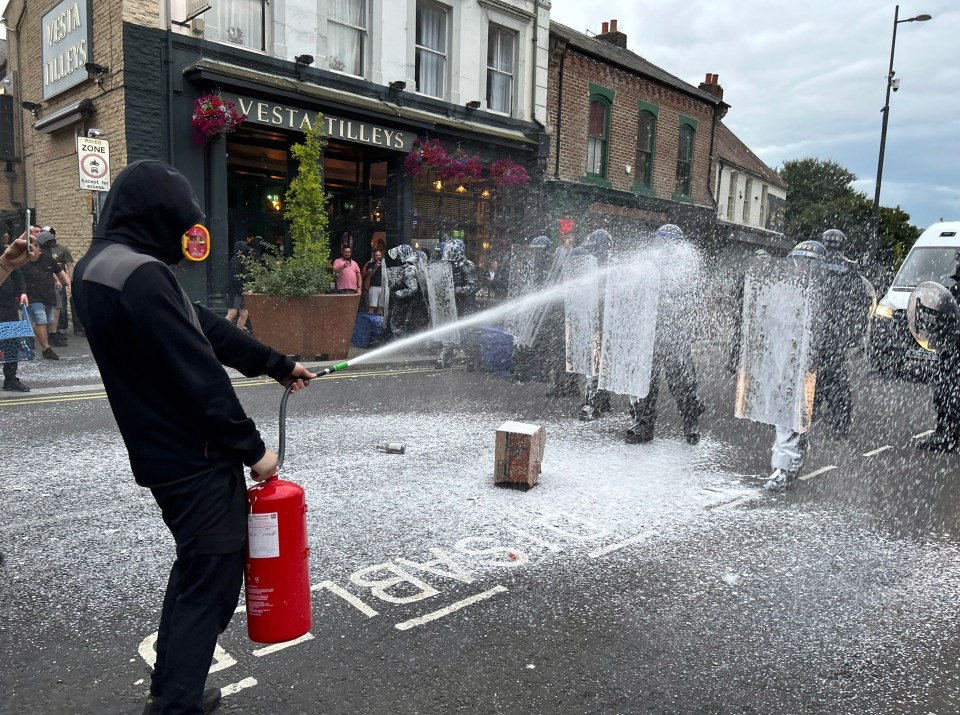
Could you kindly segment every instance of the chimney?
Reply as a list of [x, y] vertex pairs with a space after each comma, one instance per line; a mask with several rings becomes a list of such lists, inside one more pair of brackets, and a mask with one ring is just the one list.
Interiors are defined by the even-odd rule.
[[705, 81], [699, 85], [699, 89], [713, 96], [718, 100], [723, 101], [723, 90], [718, 81], [718, 75], [716, 74], [707, 73], [705, 76]]
[[618, 22], [615, 18], [607, 22], [602, 22], [602, 32], [593, 38], [623, 49], [627, 49], [627, 36], [618, 30]]

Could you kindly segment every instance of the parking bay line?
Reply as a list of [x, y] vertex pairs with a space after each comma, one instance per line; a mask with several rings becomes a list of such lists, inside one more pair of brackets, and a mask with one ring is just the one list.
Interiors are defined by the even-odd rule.
[[490, 598], [499, 593], [508, 592], [507, 588], [499, 584], [498, 586], [476, 595], [463, 599], [438, 610], [413, 619], [396, 624], [395, 627], [399, 630], [408, 630], [414, 627], [426, 624], [470, 605]]
[[634, 544], [640, 543], [657, 534], [657, 531], [649, 531], [631, 537], [623, 541], [606, 546], [588, 553], [588, 557], [597, 558]]
[[891, 445], [886, 445], [879, 448], [863, 453], [862, 457], [870, 457], [875, 456], [885, 451], [889, 450], [893, 448]]
[[224, 686], [221, 690], [221, 696], [226, 697], [232, 695], [243, 690], [254, 686], [258, 684], [258, 681], [252, 677], [248, 677], [240, 681]]
[[799, 480], [804, 481], [811, 479], [815, 477], [833, 470], [837, 469], [837, 465], [830, 465], [821, 468], [809, 473], [803, 475], [799, 477]]
[[253, 655], [256, 657], [261, 657], [275, 653], [292, 646], [315, 639], [312, 633], [308, 633], [300, 637], [289, 641], [273, 644], [253, 651]]
[[914, 435], [910, 438], [914, 440], [921, 439], [932, 434], [936, 431], [933, 429], [931, 429]]
[[752, 492], [726, 503], [710, 507], [709, 510], [713, 512], [718, 512], [725, 511], [759, 498], [763, 495], [764, 491], [760, 489], [757, 489]]

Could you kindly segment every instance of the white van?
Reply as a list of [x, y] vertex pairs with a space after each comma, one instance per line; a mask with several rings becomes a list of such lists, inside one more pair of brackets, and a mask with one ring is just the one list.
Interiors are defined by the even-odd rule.
[[906, 309], [911, 292], [922, 282], [935, 281], [950, 289], [956, 283], [952, 276], [958, 272], [958, 258], [960, 254], [960, 221], [935, 223], [924, 231], [911, 249], [888, 291], [878, 304], [872, 319], [870, 342], [870, 361], [878, 371], [885, 372], [902, 367], [913, 372], [925, 373], [938, 359], [937, 355], [920, 348], [911, 335], [907, 326]]

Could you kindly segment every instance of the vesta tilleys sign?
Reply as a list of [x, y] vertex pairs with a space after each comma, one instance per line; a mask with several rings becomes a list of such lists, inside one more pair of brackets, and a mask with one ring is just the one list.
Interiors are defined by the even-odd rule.
[[89, 61], [92, 37], [88, 5], [86, 1], [64, 0], [43, 16], [41, 22], [42, 65], [42, 97], [46, 100], [88, 79], [85, 64]]

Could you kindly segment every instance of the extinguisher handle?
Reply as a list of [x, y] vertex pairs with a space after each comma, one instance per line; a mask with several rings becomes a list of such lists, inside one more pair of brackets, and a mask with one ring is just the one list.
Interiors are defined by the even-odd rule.
[[279, 436], [278, 459], [276, 472], [279, 472], [283, 465], [285, 453], [285, 447], [286, 429], [285, 427], [287, 402], [292, 390], [292, 384], [286, 388], [280, 403], [279, 418]]

